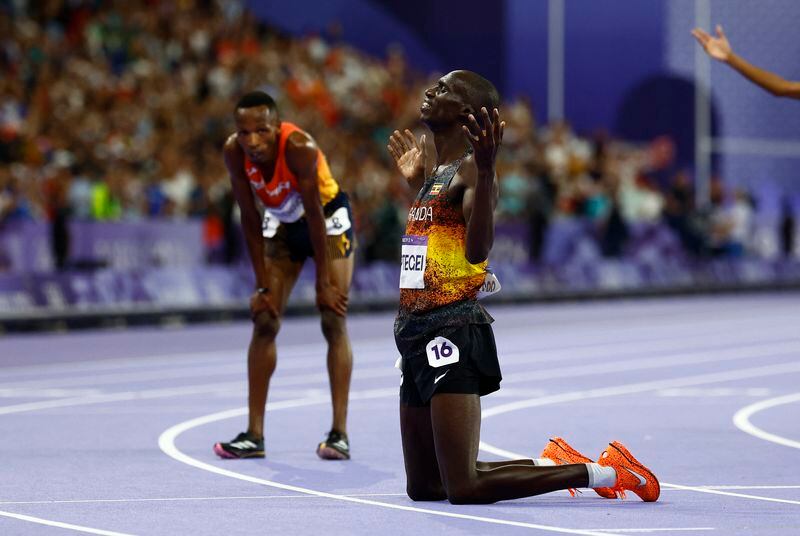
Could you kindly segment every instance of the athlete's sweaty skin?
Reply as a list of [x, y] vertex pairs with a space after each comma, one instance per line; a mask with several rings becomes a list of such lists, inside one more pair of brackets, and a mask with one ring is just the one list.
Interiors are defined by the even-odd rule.
[[[266, 105], [241, 108], [235, 110], [236, 133], [230, 136], [224, 145], [224, 160], [229, 173], [234, 195], [240, 208], [242, 226], [258, 290], [251, 297], [250, 308], [254, 326], [248, 352], [249, 425], [248, 434], [255, 438], [263, 437], [264, 414], [269, 382], [276, 365], [276, 338], [289, 294], [296, 282], [303, 264], [287, 258], [271, 258], [265, 255], [261, 216], [245, 168], [245, 157], [258, 169], [267, 182], [274, 174], [278, 156], [281, 121]], [[313, 251], [316, 271], [316, 302], [321, 314], [322, 330], [328, 344], [327, 365], [330, 378], [333, 407], [332, 429], [346, 433], [347, 406], [352, 365], [351, 347], [346, 325], [349, 286], [352, 278], [354, 258], [329, 259], [326, 252], [326, 230], [318, 183], [317, 161], [318, 149], [313, 139], [301, 130], [290, 133], [286, 143], [285, 156], [289, 169], [297, 178]]]
[[692, 34], [710, 57], [727, 64], [746, 78], [775, 96], [796, 99], [800, 99], [800, 82], [787, 80], [780, 76], [750, 63], [734, 52], [730, 43], [721, 25], [717, 25], [715, 38], [700, 28], [693, 29]]
[[[535, 466], [531, 459], [502, 462], [477, 461], [481, 418], [479, 394], [436, 393], [427, 408], [400, 404], [400, 422], [409, 498], [420, 501], [448, 499], [452, 503], [486, 503], [541, 494], [560, 489], [586, 487], [589, 481], [587, 469], [583, 464], [543, 467]], [[474, 88], [482, 78], [468, 71], [455, 71], [444, 76], [432, 87], [426, 90], [421, 110], [421, 119], [432, 133], [436, 154], [436, 162], [428, 163], [426, 137], [417, 140], [410, 131], [394, 131], [387, 148], [412, 189], [418, 190], [424, 183], [428, 165], [434, 170], [464, 158], [447, 191], [448, 200], [462, 212], [466, 226], [465, 249], [463, 253], [469, 263], [476, 264], [486, 260], [494, 240], [494, 210], [499, 196], [495, 167], [497, 150], [502, 141], [504, 124], [496, 107], [480, 106], [486, 95], [477, 94]], [[466, 148], [471, 148], [472, 154], [464, 156]]]

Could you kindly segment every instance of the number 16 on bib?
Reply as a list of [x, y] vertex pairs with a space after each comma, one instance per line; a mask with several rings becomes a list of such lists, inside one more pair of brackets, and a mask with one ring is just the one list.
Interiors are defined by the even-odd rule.
[[444, 337], [439, 336], [430, 341], [426, 346], [426, 352], [428, 360], [430, 366], [435, 368], [452, 364], [458, 362], [460, 355], [458, 347], [448, 339]]

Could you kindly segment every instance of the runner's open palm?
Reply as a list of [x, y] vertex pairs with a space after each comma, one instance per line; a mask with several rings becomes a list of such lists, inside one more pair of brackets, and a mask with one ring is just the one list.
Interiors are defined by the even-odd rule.
[[732, 48], [722, 29], [721, 25], [717, 25], [716, 30], [717, 37], [713, 37], [702, 29], [698, 28], [692, 29], [692, 34], [710, 56], [715, 59], [724, 62], [728, 60], [732, 53]]
[[418, 142], [410, 130], [407, 129], [402, 133], [396, 130], [390, 137], [389, 144], [387, 148], [389, 152], [395, 161], [398, 169], [407, 181], [413, 181], [424, 177], [427, 155], [427, 151], [424, 134]]
[[462, 127], [472, 145], [475, 164], [480, 172], [490, 173], [494, 177], [494, 167], [497, 150], [502, 141], [505, 122], [500, 120], [498, 108], [493, 109], [493, 121], [488, 111], [484, 106], [481, 110], [483, 121], [483, 127], [479, 124], [474, 115], [470, 114], [468, 124]]

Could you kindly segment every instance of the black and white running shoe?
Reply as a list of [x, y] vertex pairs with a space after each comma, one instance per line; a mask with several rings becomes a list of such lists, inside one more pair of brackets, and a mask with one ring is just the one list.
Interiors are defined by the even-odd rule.
[[327, 435], [326, 439], [318, 445], [317, 454], [320, 458], [328, 460], [346, 460], [350, 459], [350, 452], [349, 441], [347, 435], [335, 430], [331, 430]]
[[213, 448], [214, 452], [222, 458], [231, 459], [258, 458], [265, 458], [264, 443], [263, 438], [254, 441], [245, 431], [236, 436], [233, 440], [227, 443], [216, 443]]

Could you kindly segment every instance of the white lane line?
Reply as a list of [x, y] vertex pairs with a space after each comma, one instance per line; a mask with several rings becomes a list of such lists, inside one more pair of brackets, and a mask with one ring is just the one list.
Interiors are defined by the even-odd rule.
[[[16, 381], [0, 383], [0, 391], [4, 388], [17, 389], [24, 387], [59, 388], [87, 385], [94, 387], [101, 385], [128, 384], [137, 381], [175, 379], [209, 376], [217, 378], [224, 374], [241, 375], [246, 373], [246, 361], [243, 357], [230, 365], [231, 357], [241, 355], [241, 350], [198, 352], [196, 361], [204, 363], [187, 366], [185, 359], [194, 354], [183, 354], [182, 362], [147, 370], [89, 374], [81, 367], [69, 373], [78, 373], [78, 376]], [[638, 357], [641, 352], [635, 345], [624, 341], [612, 341], [587, 347], [580, 345], [555, 348], [532, 349], [528, 346], [505, 349], [502, 353], [504, 366], [519, 364], [529, 365], [534, 362], [563, 361], [567, 359], [573, 362], [612, 357], [620, 358], [627, 355]], [[668, 338], [647, 340], [650, 353], [660, 350], [667, 352], [659, 356], [683, 355], [690, 350], [701, 357], [720, 350], [727, 350], [739, 342], [741, 350], [754, 345], [750, 335], [746, 334], [739, 339], [725, 339], [725, 345], [691, 345], [686, 342], [692, 337], [684, 337], [677, 341], [673, 334]], [[293, 345], [279, 352], [279, 372], [317, 367], [321, 364], [326, 349], [314, 347], [320, 353], [313, 358], [304, 358], [309, 352], [301, 344], [298, 352]], [[385, 346], [370, 348], [359, 344], [357, 350], [360, 363], [389, 362]], [[158, 356], [162, 363], [175, 359], [175, 353]], [[204, 364], [209, 357], [217, 358], [218, 364]], [[794, 339], [776, 340], [774, 344], [798, 341]], [[697, 337], [704, 342], [710, 334], [706, 333]], [[726, 334], [732, 327], [725, 325]]]
[[[164, 369], [174, 367], [176, 361], [196, 365], [200, 362], [210, 362], [229, 359], [233, 356], [239, 356], [243, 364], [246, 360], [246, 343], [249, 336], [245, 334], [242, 345], [228, 349], [188, 352], [176, 352], [160, 354], [147, 354], [141, 356], [45, 363], [34, 365], [3, 367], [4, 375], [19, 376], [50, 374], [59, 376], [64, 373], [111, 371], [121, 372], [161, 365]], [[324, 362], [327, 346], [324, 342], [281, 345], [279, 358], [291, 358], [291, 363], [301, 360], [304, 366]], [[372, 351], [386, 348], [386, 339], [377, 338], [375, 339], [360, 339], [354, 345], [354, 350]]]
[[[297, 499], [316, 499], [321, 498], [311, 495], [284, 494], [279, 495], [229, 496], [203, 497], [173, 497], [139, 498], [99, 499], [75, 499], [20, 501], [0, 501], [0, 506], [9, 505], [42, 505], [75, 504], [129, 503], [215, 501], [246, 500]], [[701, 485], [686, 489], [668, 487], [661, 490], [670, 492], [693, 491], [697, 488], [710, 489], [737, 490], [768, 489], [773, 490], [800, 489], [800, 485], [769, 485], [751, 486], [729, 485]], [[351, 497], [406, 497], [406, 493], [354, 493], [341, 495]], [[601, 531], [607, 529], [586, 529], [588, 530]], [[665, 529], [647, 529], [651, 530], [667, 530]]]
[[40, 388], [18, 387], [13, 388], [0, 388], [0, 398], [59, 398], [81, 396], [89, 396], [103, 393], [98, 389], [86, 389]]
[[760, 439], [793, 448], [800, 449], [800, 441], [798, 441], [767, 432], [751, 423], [749, 418], [757, 413], [770, 408], [786, 404], [794, 403], [800, 401], [800, 393], [795, 393], [756, 402], [740, 409], [733, 415], [733, 422], [735, 426], [744, 432]]
[[[228, 393], [233, 392], [240, 393], [246, 380], [242, 379], [237, 381], [213, 383], [111, 393], [23, 403], [5, 406], [0, 406], [0, 415], [68, 407], [135, 400], [147, 400], [180, 396], [214, 393]], [[295, 375], [280, 379], [276, 379], [274, 383], [276, 387], [307, 385], [316, 381], [323, 382], [329, 382], [327, 372], [326, 373]], [[399, 378], [399, 372], [388, 363], [386, 366], [355, 371], [353, 375], [354, 380], [372, 379], [395, 376]]]
[[[482, 411], [482, 418], [485, 419], [516, 410], [580, 400], [637, 393], [660, 389], [761, 377], [787, 373], [800, 372], [800, 362], [762, 367], [757, 367], [664, 380], [635, 383], [604, 388], [570, 392], [498, 405]], [[800, 501], [759, 496], [712, 489], [661, 482], [661, 485], [691, 491], [771, 502], [800, 505]], [[509, 459], [527, 458], [529, 455], [517, 453], [499, 448], [485, 442], [481, 441], [478, 449]]]
[[242, 381], [231, 382], [217, 383], [158, 389], [138, 391], [132, 391], [76, 397], [18, 404], [0, 407], [0, 415], [4, 415], [29, 411], [77, 406], [111, 402], [151, 399], [218, 392], [228, 392], [242, 389]]
[[[592, 532], [578, 531], [575, 529], [563, 529], [559, 527], [542, 528], [543, 526], [513, 522], [502, 520], [498, 520], [491, 518], [480, 518], [476, 516], [469, 517], [463, 517], [462, 515], [404, 506], [365, 500], [352, 497], [347, 498], [342, 496], [332, 494], [328, 494], [314, 490], [308, 490], [291, 486], [287, 487], [276, 482], [264, 481], [260, 479], [255, 479], [259, 484], [285, 489], [292, 490], [307, 494], [328, 498], [334, 498], [351, 502], [356, 502], [389, 508], [427, 513], [434, 515], [442, 515], [448, 517], [459, 517], [483, 521], [490, 523], [508, 524], [530, 528], [540, 528], [557, 532], [566, 532], [574, 534], [588, 534]], [[126, 393], [131, 397], [127, 399], [139, 399], [152, 398], [158, 395], [162, 396], [167, 392], [174, 394], [187, 394], [187, 391], [195, 390], [199, 387], [204, 386], [190, 386], [188, 389], [184, 388], [164, 390], [156, 390], [145, 394], [139, 393]], [[707, 375], [701, 375], [700, 378], [704, 378], [703, 382], [725, 381], [732, 379], [739, 379], [744, 371], [753, 371], [753, 369], [744, 369], [737, 371], [732, 371], [727, 373]], [[203, 469], [240, 479], [252, 481], [250, 477], [226, 471], [204, 463], [197, 461], [199, 467]], [[215, 414], [217, 420], [243, 415], [247, 412], [246, 408], [241, 408], [219, 414]], [[299, 407], [299, 405], [308, 405], [328, 402], [327, 398], [307, 399], [303, 404], [299, 404], [295, 401], [285, 401], [284, 403], [292, 402], [291, 407]], [[780, 373], [785, 370], [781, 369], [775, 372], [776, 367], [768, 367], [766, 368], [760, 367], [756, 369], [761, 374], [755, 374], [761, 376], [776, 373]], [[397, 389], [393, 388], [388, 390], [380, 390], [374, 391], [381, 396], [386, 396], [389, 394], [395, 395]], [[721, 494], [737, 496], [762, 500], [770, 500], [763, 497], [717, 492]], [[99, 403], [107, 401], [101, 397], [95, 397], [94, 399], [81, 401], [81, 403]], [[711, 492], [716, 490], [705, 490], [698, 488], [680, 486], [674, 485], [677, 487], [689, 490]], [[282, 402], [277, 402], [271, 405], [273, 409], [280, 409]], [[686, 378], [676, 380], [681, 381], [680, 385], [685, 385]], [[516, 454], [512, 454], [512, 458], [524, 457], [524, 456]], [[189, 464], [194, 465], [177, 457], [173, 456], [174, 458]], [[186, 456], [181, 453], [176, 448], [176, 452], [181, 456]], [[613, 396], [607, 393], [601, 396]], [[19, 520], [23, 518], [14, 514]], [[697, 384], [695, 379], [691, 384]], [[782, 500], [775, 500], [778, 502], [786, 502]], [[195, 461], [187, 456], [188, 460]], [[754, 376], [748, 372], [746, 373], [751, 375], [746, 377]], [[687, 379], [698, 378], [699, 377], [691, 377]], [[205, 423], [195, 424], [198, 426]], [[655, 382], [645, 382], [651, 384]], [[186, 422], [195, 422], [195, 420]], [[218, 388], [219, 384], [214, 387]], [[556, 403], [559, 401], [549, 402]]]
[[795, 500], [781, 499], [748, 494], [737, 493], [728, 491], [691, 486], [687, 486], [671, 483], [661, 482], [661, 486], [668, 486], [673, 488], [704, 493], [728, 496], [751, 499], [763, 501], [787, 504], [800, 505], [800, 501]]
[[[225, 469], [199, 460], [186, 455], [175, 446], [175, 441], [180, 434], [193, 428], [241, 415], [246, 412], [248, 408], [238, 408], [199, 417], [177, 424], [164, 431], [159, 438], [159, 447], [165, 454], [182, 463], [216, 474], [268, 487], [335, 500], [396, 510], [503, 525], [542, 530], [552, 532], [593, 536], [607, 535], [608, 533], [512, 521], [503, 519], [469, 515], [382, 502], [299, 487], [259, 478]], [[269, 405], [268, 410], [284, 409], [321, 403], [319, 398], [297, 399]], [[366, 398], [364, 394], [350, 393], [360, 398]], [[392, 393], [396, 394], [397, 389], [392, 389]]]
[[[651, 333], [665, 331], [671, 334], [674, 330], [686, 327], [696, 327], [696, 323], [686, 321], [685, 311], [677, 311], [646, 308], [647, 314], [643, 315], [638, 308], [627, 314], [608, 315], [606, 311], [591, 310], [594, 315], [576, 319], [572, 311], [562, 311], [573, 325], [577, 323], [589, 323], [588, 329], [582, 331], [583, 335], [605, 334], [609, 331], [598, 323], [612, 324], [620, 319], [635, 321], [647, 317], [648, 325], [627, 324], [626, 333], [645, 331], [649, 336], [623, 340], [600, 340], [568, 346], [559, 343], [549, 346], [527, 348], [532, 352], [560, 351], [566, 348], [594, 348], [601, 346], [628, 345], [635, 342], [665, 342], [674, 339], [674, 335], [655, 337]], [[213, 350], [202, 352], [188, 352], [105, 359], [101, 361], [78, 361], [21, 366], [3, 367], [4, 374], [23, 375], [31, 373], [44, 374], [58, 374], [66, 372], [113, 370], [141, 368], [174, 360], [189, 360], [195, 364], [199, 359], [206, 360], [228, 358], [232, 355], [243, 355], [241, 347], [229, 349]], [[748, 316], [744, 318], [725, 316], [720, 318], [721, 314], [729, 313], [730, 309], [721, 310], [717, 307], [694, 311], [704, 318], [706, 327], [720, 326], [728, 333], [741, 334], [748, 330], [763, 334], [761, 327], [765, 329], [780, 323], [775, 320], [794, 317], [794, 309], [790, 309], [786, 315], [776, 314], [782, 311], [764, 306], [765, 311], [773, 315], [756, 315], [763, 324], [753, 325], [753, 311], [748, 308]], [[316, 354], [323, 355], [326, 351], [325, 343], [312, 343], [281, 345], [280, 358], [291, 356], [293, 360], [300, 357], [313, 356], [316, 364]], [[360, 339], [354, 351], [367, 351], [386, 348], [386, 339]], [[564, 319], [548, 310], [548, 317], [536, 319], [536, 326], [544, 329], [553, 324], [562, 324]], [[671, 317], [681, 314], [681, 318], [677, 322], [662, 324], [654, 328], [651, 322], [653, 315]], [[530, 325], [505, 327], [503, 332], [531, 331]], [[620, 308], [625, 304], [616, 303], [614, 308]], [[741, 330], [737, 323], [742, 323]]]
[[591, 529], [600, 532], [611, 531], [624, 533], [633, 532], [688, 532], [698, 530], [718, 530], [713, 527], [672, 527], [668, 528], [664, 527], [665, 528], [636, 529]]
[[[74, 383], [109, 379], [114, 383], [119, 378], [137, 378], [137, 373], [146, 379], [157, 373], [172, 374], [180, 370], [187, 374], [193, 374], [195, 369], [205, 371], [212, 368], [225, 370], [237, 367], [243, 370], [246, 365], [246, 357], [245, 346], [237, 348], [228, 350], [142, 356], [138, 358], [110, 359], [99, 361], [82, 361], [70, 363], [62, 363], [40, 366], [53, 368], [44, 372], [59, 375], [51, 379], [30, 379], [1, 383], [0, 387], [37, 386], [68, 386]], [[325, 345], [311, 344], [299, 344], [282, 347], [278, 358], [286, 362], [281, 365], [281, 369], [301, 369], [319, 365], [324, 362], [327, 349]], [[373, 353], [386, 348], [369, 347], [364, 349], [360, 343], [356, 347], [356, 351]], [[63, 378], [63, 373], [80, 374], [71, 378]], [[4, 375], [8, 372], [16, 372], [13, 367], [4, 368]], [[236, 358], [237, 365], [228, 365], [232, 358]], [[86, 372], [91, 372], [95, 376], [87, 378]], [[16, 374], [29, 376], [30, 372]], [[140, 369], [147, 369], [143, 372], [136, 372]], [[109, 374], [96, 374], [105, 371]]]
[[[18, 501], [0, 501], [0, 505], [39, 505], [62, 504], [87, 504], [110, 503], [135, 503], [158, 502], [179, 502], [233, 500], [257, 500], [280, 499], [316, 499], [320, 498], [310, 495], [299, 495], [286, 494], [280, 495], [238, 496], [200, 497], [178, 497], [111, 499], [84, 499], [62, 500]], [[343, 496], [356, 497], [405, 497], [406, 493], [367, 493], [363, 494], [343, 494]]]
[[661, 390], [654, 393], [657, 396], [671, 398], [679, 397], [686, 398], [709, 398], [732, 397], [743, 398], [747, 397], [752, 398], [763, 398], [772, 394], [772, 389], [764, 387], [734, 387], [712, 388], [703, 387], [701, 388], [678, 388]]
[[[200, 417], [180, 423], [163, 432], [159, 438], [159, 446], [161, 450], [174, 459], [191, 466], [224, 476], [280, 489], [328, 498], [388, 508], [397, 509], [450, 517], [458, 517], [491, 523], [508, 524], [558, 532], [566, 532], [582, 534], [574, 529], [565, 529], [558, 527], [543, 528], [533, 524], [523, 524], [490, 518], [483, 518], [476, 516], [464, 516], [452, 513], [364, 500], [274, 482], [226, 470], [190, 457], [176, 448], [175, 441], [178, 436], [187, 430], [217, 421], [242, 415], [247, 412], [247, 408], [239, 408]], [[646, 390], [663, 388], [666, 382], [669, 386], [694, 385], [762, 376], [767, 376], [800, 370], [800, 363], [768, 367], [757, 367], [712, 374], [698, 375], [657, 382], [646, 382], [619, 386], [607, 389], [578, 392], [597, 397], [640, 392], [643, 386], [647, 386]], [[500, 449], [482, 441], [479, 446], [484, 451], [511, 459], [525, 458], [529, 456]], [[284, 401], [282, 407], [275, 403], [268, 407], [268, 411], [278, 409], [321, 403], [321, 398]], [[744, 495], [701, 488], [674, 485], [674, 487], [695, 491], [714, 492], [725, 495], [740, 496]], [[574, 393], [564, 393], [569, 397], [544, 397], [551, 405], [566, 400], [578, 400]], [[519, 409], [516, 404], [506, 404], [498, 407], [507, 409], [501, 412], [495, 411], [493, 415]], [[528, 403], [524, 407], [531, 407], [545, 404], [534, 404], [529, 401], [522, 401]], [[770, 500], [764, 497], [747, 496], [758, 500]], [[497, 408], [483, 411], [485, 419], [486, 413]], [[597, 534], [601, 531], [588, 531]]]
[[[698, 486], [692, 486], [697, 488], [727, 490], [741, 490], [764, 489], [772, 489], [776, 490], [787, 489], [800, 489], [800, 485], [700, 485]], [[684, 491], [680, 489], [673, 488], [672, 491]]]
[[[703, 349], [699, 351], [678, 352], [651, 358], [629, 359], [591, 364], [580, 364], [572, 366], [550, 369], [542, 369], [521, 373], [516, 371], [513, 376], [504, 380], [504, 384], [569, 377], [568, 378], [590, 375], [645, 370], [668, 367], [676, 365], [695, 365], [764, 357], [782, 357], [788, 354], [793, 356], [800, 353], [800, 341], [795, 340], [790, 342], [760, 344], [756, 346], [740, 346], [735, 348]], [[714, 355], [714, 351], [719, 352], [724, 349], [724, 354]]]
[[0, 511], [0, 516], [34, 523], [86, 533], [104, 536], [132, 536], [131, 534], [92, 528], [83, 526], [60, 522], [48, 520], [36, 517], [8, 512]]
[[625, 533], [639, 533], [662, 532], [700, 531], [706, 531], [717, 530], [712, 527], [683, 527], [681, 528], [627, 528], [605, 529], [591, 529], [599, 532], [612, 531], [617, 531]]
[[[110, 373], [100, 374], [85, 365], [64, 371], [68, 373], [77, 373], [72, 377], [66, 377], [62, 374], [55, 378], [47, 379], [30, 379], [0, 383], [0, 388], [39, 387], [55, 388], [62, 387], [109, 385], [139, 381], [158, 380], [209, 376], [218, 377], [225, 374], [246, 375], [246, 349], [242, 347], [233, 350], [161, 355], [157, 356], [142, 357], [141, 361], [152, 362], [154, 358], [163, 367], [152, 367], [143, 371], [138, 370], [145, 367], [140, 363], [131, 363], [131, 371], [112, 366]], [[279, 371], [298, 370], [324, 367], [327, 346], [315, 344], [299, 344], [279, 348]], [[377, 341], [371, 344], [364, 344], [360, 341], [354, 348], [358, 355], [360, 363], [388, 363], [390, 369], [395, 360], [387, 355], [387, 346], [385, 342], [379, 345]], [[163, 364], [174, 360], [179, 362], [166, 365]], [[87, 367], [93, 374], [86, 374]], [[97, 364], [102, 365], [106, 361], [102, 361]], [[190, 364], [185, 362], [191, 358]], [[393, 345], [390, 350], [395, 351]]]
[[507, 403], [483, 410], [482, 415], [483, 419], [517, 410], [566, 402], [638, 393], [667, 388], [688, 386], [769, 376], [786, 373], [800, 372], [800, 363], [785, 363], [776, 365], [746, 368], [717, 373], [711, 373], [668, 379], [633, 383], [601, 388], [568, 392]]
[[[646, 359], [629, 359], [590, 365], [584, 364], [526, 373], [516, 373], [505, 381], [515, 383], [546, 378], [570, 377], [622, 370], [639, 370], [685, 363], [738, 359], [741, 354], [758, 350], [764, 352], [786, 350], [800, 350], [800, 345], [796, 338], [776, 341], [764, 347], [762, 343], [756, 345], [749, 340], [739, 341], [726, 339], [726, 344], [700, 347], [685, 348], [685, 340], [677, 341], [673, 337], [660, 343], [652, 340], [648, 345], [649, 351], [666, 350], [660, 355]], [[224, 364], [169, 368], [161, 368], [143, 371], [105, 374], [87, 374], [83, 372], [78, 376], [45, 380], [37, 379], [0, 384], [0, 397], [5, 390], [13, 392], [23, 388], [53, 389], [57, 393], [59, 388], [82, 386], [97, 387], [151, 380], [184, 379], [211, 376], [217, 379], [225, 375], [242, 376], [246, 374], [246, 363], [243, 359], [234, 364]], [[581, 362], [591, 360], [627, 356], [638, 357], [640, 351], [634, 345], [612, 346], [608, 348], [601, 345], [593, 348], [581, 348], [578, 355], [567, 346], [542, 355], [532, 355], [529, 347], [503, 352], [503, 366], [560, 361]], [[289, 385], [296, 384], [295, 376], [283, 376], [284, 371], [320, 367], [321, 359], [303, 360], [289, 355], [280, 366], [274, 382]], [[386, 348], [371, 350], [362, 349], [358, 355], [360, 363], [388, 363]], [[327, 374], [316, 374], [311, 381], [304, 373], [301, 382], [310, 381], [328, 382]], [[391, 366], [356, 370], [356, 375], [376, 370], [394, 370]], [[725, 357], [718, 355], [721, 350], [725, 351]], [[738, 341], [740, 346], [732, 348]]]
[[726, 338], [724, 344], [714, 343], [709, 345], [708, 341], [715, 333], [728, 335], [732, 328], [726, 325], [723, 329], [715, 332], [707, 332], [700, 336], [687, 335], [676, 339], [674, 332], [667, 337], [659, 338], [650, 336], [646, 339], [635, 339], [604, 341], [595, 341], [591, 345], [583, 344], [563, 345], [551, 348], [536, 348], [526, 344], [509, 346], [499, 349], [503, 365], [514, 364], [528, 365], [535, 363], [550, 361], [588, 361], [594, 359], [612, 357], [619, 358], [628, 356], [636, 358], [642, 358], [642, 342], [646, 346], [648, 354], [658, 357], [689, 352], [706, 354], [741, 347], [760, 347], [764, 344], [755, 338], [769, 336], [772, 344], [791, 342], [797, 343], [797, 336], [782, 328], [778, 331], [770, 330], [766, 327], [751, 333], [741, 330]]
[[[591, 366], [572, 366], [540, 371], [531, 377], [538, 379], [545, 378], [570, 377], [618, 372], [622, 370], [637, 370], [668, 367], [673, 365], [690, 363], [694, 358], [707, 363], [758, 357], [775, 357], [782, 356], [784, 351], [794, 354], [798, 349], [797, 344], [777, 343], [770, 346], [771, 350], [753, 353], [753, 348], [746, 347], [732, 350], [716, 357], [703, 358], [703, 353], [693, 352], [673, 354], [676, 358], [666, 357], [641, 360], [607, 363]], [[0, 415], [100, 403], [191, 395], [212, 392], [227, 392], [241, 390], [242, 381], [227, 382], [94, 395], [25, 403], [0, 407]], [[328, 373], [322, 373], [296, 375], [275, 378], [274, 387], [305, 385], [314, 382], [328, 382]], [[388, 366], [383, 366], [354, 371], [353, 380], [372, 379], [396, 376], [397, 370]], [[627, 390], [638, 385], [631, 392], [638, 392], [696, 384], [674, 383], [673, 379], [659, 382], [648, 382], [626, 386]], [[530, 379], [523, 373], [506, 381], [509, 383]], [[562, 398], [574, 393], [561, 393], [554, 396], [557, 402], [568, 401]], [[611, 396], [619, 393], [605, 394], [607, 389], [596, 389], [596, 396]], [[539, 406], [550, 397], [537, 397], [532, 399]], [[586, 391], [580, 391], [579, 398], [587, 398]], [[506, 411], [502, 405], [489, 410]], [[511, 404], [523, 404], [527, 401], [519, 401]], [[767, 371], [770, 367], [759, 367]]]
[[[87, 360], [43, 363], [35, 365], [4, 367], [4, 372], [14, 376], [27, 376], [33, 374], [38, 376], [44, 374], [60, 375], [64, 373], [79, 372], [121, 371], [129, 369], [133, 370], [151, 367], [159, 364], [163, 366], [167, 363], [181, 360], [194, 362], [229, 358], [233, 354], [241, 355], [242, 347], [237, 348], [192, 352], [185, 352], [158, 354], [149, 354], [141, 356]], [[173, 363], [165, 366], [172, 366]]]
[[[131, 536], [133, 535], [117, 532], [109, 531], [76, 525], [8, 512], [0, 511], [0, 516], [5, 516], [10, 518], [82, 532], [107, 536]], [[295, 407], [318, 404], [329, 401], [327, 397], [324, 398], [320, 397], [276, 402], [272, 404], [273, 409], [281, 409], [287, 407]], [[390, 389], [376, 389], [355, 393], [355, 396], [350, 399], [373, 398], [382, 397], [390, 395], [396, 395], [398, 389], [392, 388]], [[223, 412], [217, 415], [223, 415], [227, 418], [242, 415], [247, 412], [247, 407]], [[588, 534], [598, 534], [596, 533], [585, 533]], [[353, 498], [354, 501], [358, 499]]]
[[[724, 491], [708, 487], [694, 486], [686, 486], [664, 482], [660, 482], [662, 488], [669, 487], [681, 490], [743, 498], [752, 499], [761, 501], [800, 505], [800, 501], [782, 499]], [[481, 441], [479, 447], [482, 451], [509, 459], [529, 458], [530, 455], [517, 453], [496, 447], [488, 443]]]
[[[708, 363], [763, 357], [780, 356], [785, 352], [800, 353], [800, 342], [795, 339], [763, 345], [743, 345], [737, 348], [713, 347], [690, 351], [679, 351], [645, 359], [625, 359], [594, 364], [587, 364], [516, 373], [505, 380], [504, 384], [583, 376], [670, 367], [674, 365]], [[163, 371], [159, 370], [135, 374], [118, 374], [65, 379], [49, 383], [49, 387], [59, 387], [88, 384], [92, 386], [122, 383], [129, 384], [134, 381], [170, 379], [212, 375], [218, 378], [226, 372], [225, 367], [205, 367], [201, 369]], [[285, 376], [277, 374], [273, 381], [274, 386], [306, 385], [313, 382], [328, 383], [329, 379], [326, 372]], [[396, 368], [385, 366], [361, 368], [354, 371], [353, 379], [372, 379], [397, 375]], [[562, 352], [531, 359], [530, 349], [503, 353], [503, 365], [515, 361], [514, 356], [527, 356], [527, 366], [532, 362], [559, 361], [565, 358]], [[571, 354], [567, 356], [570, 361], [586, 358], [601, 359], [620, 355], [619, 351], [606, 349], [605, 353], [590, 352], [585, 356]], [[369, 357], [376, 355], [387, 362], [385, 349], [378, 352], [363, 352], [359, 356], [359, 362], [378, 362], [374, 359], [364, 359], [365, 355]], [[246, 371], [243, 363], [235, 367], [236, 375], [244, 375]], [[44, 382], [35, 382], [40, 386]]]

